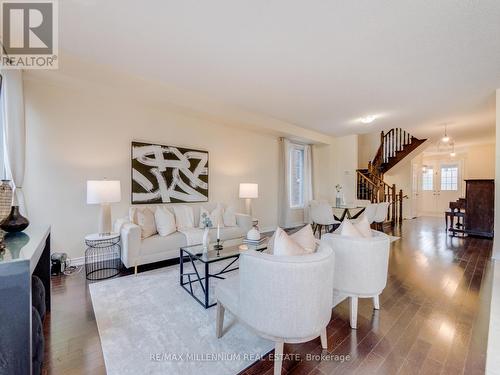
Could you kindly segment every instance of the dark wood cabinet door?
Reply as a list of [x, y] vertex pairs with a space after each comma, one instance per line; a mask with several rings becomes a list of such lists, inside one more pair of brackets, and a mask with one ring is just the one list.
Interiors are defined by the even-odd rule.
[[494, 180], [466, 180], [466, 220], [465, 224], [467, 233], [493, 237], [494, 220]]

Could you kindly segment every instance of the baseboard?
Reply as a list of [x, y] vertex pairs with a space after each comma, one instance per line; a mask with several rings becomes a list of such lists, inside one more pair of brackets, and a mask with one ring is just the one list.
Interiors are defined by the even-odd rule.
[[85, 257], [83, 256], [81, 257], [72, 258], [68, 259], [68, 266], [80, 266], [85, 264]]

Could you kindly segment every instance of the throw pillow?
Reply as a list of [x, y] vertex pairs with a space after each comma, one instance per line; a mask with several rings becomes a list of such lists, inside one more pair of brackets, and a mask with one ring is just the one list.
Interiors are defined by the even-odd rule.
[[148, 207], [144, 209], [136, 209], [136, 213], [135, 216], [137, 221], [137, 225], [139, 225], [141, 229], [141, 235], [142, 239], [147, 238], [157, 233], [154, 214]]
[[137, 224], [137, 216], [136, 218], [137, 208], [135, 207], [129, 207], [129, 219], [131, 223], [136, 224]]
[[160, 236], [166, 236], [176, 231], [176, 224], [174, 215], [167, 209], [162, 207], [157, 207], [154, 216], [157, 230]]
[[358, 222], [354, 223], [354, 226], [362, 236], [368, 238], [372, 237], [372, 233], [370, 225], [366, 216], [363, 216]]
[[358, 237], [363, 237], [363, 236], [350, 221], [351, 220], [346, 219], [342, 222], [341, 227], [339, 227], [341, 236]]
[[234, 207], [228, 207], [224, 210], [223, 217], [224, 226], [229, 227], [235, 227], [237, 226], [236, 215], [236, 211]]
[[278, 227], [276, 230], [273, 246], [273, 255], [288, 255], [286, 256], [295, 255], [304, 255], [309, 253], [296, 242], [282, 229]]
[[302, 228], [298, 231], [289, 236], [298, 244], [308, 253], [313, 253], [316, 249], [316, 239], [314, 235], [312, 230], [311, 225], [308, 224]]
[[177, 228], [180, 229], [194, 228], [194, 215], [192, 207], [183, 205], [178, 205], [180, 206], [174, 206], [175, 219], [177, 224]]
[[217, 227], [218, 225], [222, 227], [224, 226], [222, 211], [222, 208], [218, 205], [215, 209], [210, 212], [204, 207], [200, 207], [199, 228], [205, 228], [207, 223], [209, 228]]

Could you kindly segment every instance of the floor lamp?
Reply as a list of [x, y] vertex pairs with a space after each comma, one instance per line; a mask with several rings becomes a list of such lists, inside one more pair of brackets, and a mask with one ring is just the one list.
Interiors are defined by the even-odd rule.
[[99, 233], [103, 235], [111, 233], [111, 210], [110, 203], [116, 203], [121, 201], [121, 192], [120, 181], [96, 180], [92, 180], [87, 182], [87, 204], [100, 204], [101, 208], [99, 218]]
[[245, 201], [246, 213], [251, 216], [252, 216], [252, 199], [258, 198], [258, 184], [254, 183], [240, 183], [239, 188], [239, 197], [245, 199]]

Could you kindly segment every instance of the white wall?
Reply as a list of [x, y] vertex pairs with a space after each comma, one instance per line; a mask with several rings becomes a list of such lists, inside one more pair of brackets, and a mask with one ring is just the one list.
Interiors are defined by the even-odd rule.
[[465, 179], [495, 179], [495, 143], [490, 144], [487, 144], [471, 146], [466, 149], [465, 156], [465, 169], [464, 173]]
[[[495, 213], [494, 232], [498, 234], [500, 231], [500, 164], [500, 89], [496, 89], [496, 137], [495, 160], [496, 161], [495, 168]], [[496, 235], [494, 239], [493, 252], [493, 256], [496, 260], [500, 260], [500, 239]]]
[[380, 132], [373, 132], [375, 133], [363, 134], [358, 136], [358, 169], [366, 169], [368, 166], [368, 162], [373, 160], [380, 146]]
[[242, 207], [242, 202], [238, 198], [238, 186], [240, 182], [259, 182], [259, 197], [254, 203], [254, 213], [263, 228], [273, 228], [277, 222], [278, 166], [278, 136], [233, 126], [219, 125], [198, 115], [194, 116], [173, 107], [148, 102], [132, 96], [126, 97], [117, 92], [77, 86], [69, 87], [27, 78], [25, 84], [27, 139], [27, 156], [25, 190], [30, 220], [34, 223], [47, 223], [52, 224], [53, 251], [65, 251], [71, 257], [81, 257], [84, 251], [83, 238], [85, 234], [95, 232], [97, 228], [98, 207], [86, 205], [86, 181], [90, 179], [116, 179], [122, 182], [122, 202], [112, 206], [114, 218], [126, 215], [130, 201], [130, 147], [133, 140], [209, 150], [209, 201], [220, 201]]
[[490, 375], [496, 375], [500, 374], [500, 240], [498, 236], [500, 232], [500, 148], [500, 88], [496, 92], [496, 139], [495, 192], [495, 223], [494, 232], [497, 234], [494, 239], [493, 250], [492, 277], [491, 287], [492, 287], [491, 295], [490, 314], [488, 340], [486, 368], [486, 373]]

